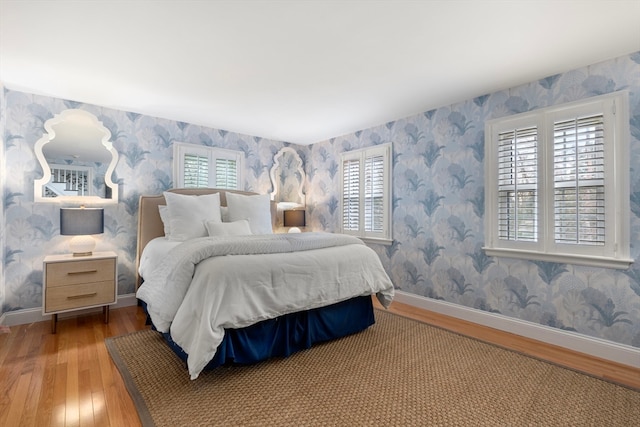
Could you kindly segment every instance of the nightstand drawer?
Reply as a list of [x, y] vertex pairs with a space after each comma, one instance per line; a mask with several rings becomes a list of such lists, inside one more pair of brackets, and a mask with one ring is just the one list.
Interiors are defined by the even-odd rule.
[[107, 281], [113, 280], [116, 266], [114, 259], [99, 259], [97, 260], [82, 260], [60, 263], [48, 263], [46, 266], [46, 287], [55, 287], [76, 284]]
[[44, 305], [46, 313], [84, 307], [114, 303], [115, 287], [114, 279], [106, 281], [64, 286], [58, 286], [46, 289], [46, 300]]

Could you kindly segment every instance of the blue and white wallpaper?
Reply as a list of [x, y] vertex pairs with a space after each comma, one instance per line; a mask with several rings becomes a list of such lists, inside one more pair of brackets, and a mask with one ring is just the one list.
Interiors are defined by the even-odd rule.
[[[308, 226], [332, 231], [339, 230], [339, 154], [344, 151], [389, 142], [393, 143], [393, 246], [374, 246], [397, 289], [415, 294], [629, 345], [640, 347], [640, 52], [621, 58], [543, 79], [526, 85], [487, 95], [313, 145], [306, 161], [308, 178], [307, 200]], [[631, 256], [637, 261], [626, 271], [543, 262], [487, 257], [481, 248], [484, 242], [484, 124], [487, 120], [624, 89], [630, 91], [631, 171]]]
[[[307, 229], [337, 231], [339, 226], [339, 161], [341, 152], [392, 141], [394, 156], [393, 191], [393, 246], [373, 245], [397, 288], [407, 292], [628, 345], [640, 347], [640, 167], [640, 69], [640, 52], [427, 112], [306, 147], [294, 146], [306, 164]], [[482, 252], [484, 211], [484, 121], [491, 119], [623, 89], [630, 91], [631, 167], [631, 255], [637, 262], [627, 271], [488, 257]], [[245, 153], [245, 191], [271, 192], [269, 173], [276, 151], [288, 144], [194, 125], [4, 89], [0, 119], [5, 118], [3, 133], [5, 155], [2, 162], [3, 209], [0, 217], [3, 252], [0, 274], [4, 273], [0, 295], [3, 312], [41, 306], [42, 260], [46, 254], [66, 252], [67, 238], [59, 235], [58, 204], [33, 204], [33, 179], [42, 176], [33, 149], [47, 119], [67, 108], [82, 108], [94, 114], [110, 129], [120, 157], [115, 173], [120, 186], [120, 203], [105, 207], [105, 233], [100, 237], [97, 250], [115, 250], [119, 255], [119, 295], [134, 292], [137, 205], [139, 194], [156, 194], [172, 186], [172, 142], [177, 141], [241, 150]]]
[[240, 150], [245, 153], [244, 190], [265, 193], [273, 191], [269, 175], [275, 153], [285, 144], [278, 142], [204, 127], [58, 99], [5, 90], [6, 120], [4, 135], [5, 154], [2, 169], [5, 182], [3, 189], [4, 240], [3, 247], [4, 285], [5, 297], [2, 303], [2, 312], [42, 306], [42, 262], [45, 255], [68, 252], [68, 237], [59, 235], [59, 203], [34, 203], [33, 180], [42, 177], [42, 170], [35, 156], [34, 145], [44, 132], [44, 122], [66, 109], [77, 108], [91, 112], [110, 130], [114, 146], [120, 154], [113, 181], [119, 184], [120, 199], [118, 205], [105, 205], [105, 234], [96, 237], [98, 243], [95, 251], [112, 250], [118, 254], [119, 281], [118, 290], [119, 296], [135, 292], [135, 263], [138, 203], [140, 194], [156, 194], [173, 187], [172, 174], [173, 141]]
[[[0, 82], [0, 189], [4, 190], [5, 172], [4, 174], [5, 164], [5, 158], [4, 151], [5, 143], [6, 111], [4, 89], [2, 82]], [[4, 238], [6, 226], [4, 219], [4, 202], [0, 207], [0, 317], [4, 311], [5, 292], [4, 279], [4, 242]]]

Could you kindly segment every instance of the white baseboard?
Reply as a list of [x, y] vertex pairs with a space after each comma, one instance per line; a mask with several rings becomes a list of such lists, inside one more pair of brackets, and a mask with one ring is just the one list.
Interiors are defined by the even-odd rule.
[[[51, 319], [51, 315], [43, 315], [41, 307], [13, 311], [5, 313], [0, 317], [0, 325], [7, 326], [13, 326], [23, 324], [27, 324], [44, 321], [47, 321]], [[111, 305], [109, 309], [115, 309], [130, 306], [137, 305], [137, 300], [135, 294], [119, 295], [116, 304]], [[61, 313], [58, 315], [58, 319], [62, 319], [79, 315], [95, 312], [101, 312], [101, 307], [94, 308], [69, 312]]]
[[640, 349], [625, 345], [568, 331], [558, 329], [517, 319], [502, 315], [474, 309], [448, 302], [433, 299], [400, 291], [396, 291], [394, 300], [409, 305], [467, 321], [561, 347], [607, 360], [634, 367], [640, 369]]

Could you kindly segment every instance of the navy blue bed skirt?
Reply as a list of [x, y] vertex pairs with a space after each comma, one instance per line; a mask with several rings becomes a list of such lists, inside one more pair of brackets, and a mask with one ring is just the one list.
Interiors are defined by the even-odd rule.
[[[208, 370], [226, 364], [252, 364], [273, 357], [285, 357], [301, 350], [310, 348], [313, 344], [334, 339], [352, 334], [363, 330], [375, 323], [373, 307], [371, 296], [361, 296], [320, 308], [289, 314], [273, 319], [266, 320], [242, 329], [227, 329], [223, 340], [214, 357], [204, 369]], [[185, 363], [188, 355], [173, 341], [168, 333], [162, 333], [168, 344]]]

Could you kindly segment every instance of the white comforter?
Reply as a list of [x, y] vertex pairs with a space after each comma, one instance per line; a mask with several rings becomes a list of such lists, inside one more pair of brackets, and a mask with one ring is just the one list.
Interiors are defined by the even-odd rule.
[[266, 319], [293, 312], [325, 306], [357, 296], [375, 294], [386, 308], [393, 298], [393, 286], [374, 251], [352, 236], [325, 233], [301, 233], [235, 237], [214, 237], [194, 239], [172, 249], [154, 271], [146, 276], [136, 296], [147, 303], [147, 309], [156, 328], [163, 332], [170, 331], [172, 339], [189, 354], [187, 362], [191, 378], [195, 379], [214, 355], [224, 336], [224, 329], [245, 327]]

